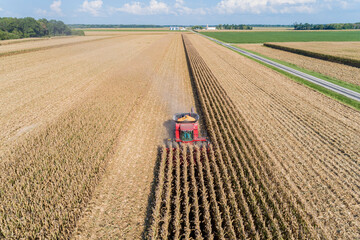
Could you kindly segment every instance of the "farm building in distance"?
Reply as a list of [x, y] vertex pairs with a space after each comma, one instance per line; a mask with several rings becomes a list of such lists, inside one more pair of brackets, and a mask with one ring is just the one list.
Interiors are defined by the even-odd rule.
[[183, 27], [176, 27], [172, 26], [171, 28], [170, 26], [170, 30], [176, 31], [181, 30], [182, 31], [187, 29]]
[[206, 30], [216, 30], [216, 27], [209, 27], [207, 24]]

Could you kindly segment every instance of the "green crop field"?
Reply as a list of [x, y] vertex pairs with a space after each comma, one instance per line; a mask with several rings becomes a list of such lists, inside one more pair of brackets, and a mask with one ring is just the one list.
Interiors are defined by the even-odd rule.
[[301, 31], [277, 32], [271, 31], [273, 32], [202, 32], [202, 34], [212, 37], [225, 42], [232, 43], [253, 43], [276, 42], [299, 42], [322, 41], [360, 41], [360, 31]]

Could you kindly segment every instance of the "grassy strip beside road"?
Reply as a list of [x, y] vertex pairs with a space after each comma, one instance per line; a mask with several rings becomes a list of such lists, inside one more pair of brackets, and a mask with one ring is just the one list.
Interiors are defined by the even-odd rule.
[[[357, 101], [349, 98], [318, 85], [314, 83], [310, 82], [279, 69], [263, 62], [252, 58], [243, 54], [230, 49], [231, 50], [241, 55], [259, 63], [280, 73], [297, 82], [302, 84], [330, 97], [339, 101], [357, 110], [360, 110], [360, 102]], [[287, 65], [285, 63], [284, 65], [288, 66], [300, 71], [302, 71], [298, 66], [298, 69], [292, 66], [290, 65], [292, 64], [287, 63]], [[258, 55], [277, 62], [283, 64], [283, 62], [263, 56], [259, 54]], [[350, 89], [357, 92], [359, 92], [359, 86], [352, 86], [356, 88], [355, 89]], [[304, 71], [306, 73], [310, 74], [314, 76], [319, 77], [311, 73], [311, 71]], [[343, 82], [339, 80], [335, 80], [341, 82], [344, 84], [348, 84]], [[249, 52], [256, 54], [258, 54], [257, 53], [250, 51]], [[323, 79], [325, 80], [330, 82], [329, 79]], [[346, 86], [340, 85], [341, 86], [345, 87]], [[322, 74], [316, 73], [320, 75]], [[338, 83], [332, 82], [336, 84]]]
[[270, 60], [281, 64], [294, 69], [313, 76], [332, 83], [336, 84], [340, 86], [351, 90], [360, 93], [360, 86], [343, 81], [329, 76], [324, 75], [320, 73], [316, 72], [303, 68], [300, 67], [294, 64], [276, 59], [269, 57], [254, 51], [241, 48], [235, 45], [232, 45], [235, 47], [240, 49], [257, 55]]
[[360, 41], [360, 31], [321, 31], [315, 32], [305, 31], [282, 31], [252, 32], [246, 31], [248, 32], [202, 32], [201, 34], [218, 39], [218, 40], [229, 43], [253, 43], [276, 42], [298, 42], [321, 41]]

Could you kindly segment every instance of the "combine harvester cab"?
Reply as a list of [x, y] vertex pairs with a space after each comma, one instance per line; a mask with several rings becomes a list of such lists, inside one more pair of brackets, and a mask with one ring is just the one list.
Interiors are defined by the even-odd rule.
[[199, 146], [200, 147], [206, 146], [207, 147], [209, 143], [206, 137], [199, 137], [199, 129], [198, 125], [199, 115], [193, 111], [192, 107], [191, 112], [187, 113], [177, 113], [173, 115], [173, 119], [175, 122], [175, 139], [172, 140], [173, 144], [173, 146], [184, 144], [195, 144]]

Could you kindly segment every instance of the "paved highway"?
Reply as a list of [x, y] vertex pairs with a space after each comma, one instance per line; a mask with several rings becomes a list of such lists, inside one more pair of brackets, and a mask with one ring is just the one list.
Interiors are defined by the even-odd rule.
[[219, 44], [240, 53], [250, 57], [251, 58], [255, 59], [272, 66], [276, 68], [301, 78], [307, 81], [309, 81], [323, 87], [352, 99], [360, 102], [360, 93], [345, 88], [332, 83], [310, 75], [294, 69], [283, 65], [265, 58], [261, 57], [257, 55], [244, 50], [242, 50], [231, 45], [210, 37], [194, 32]]

